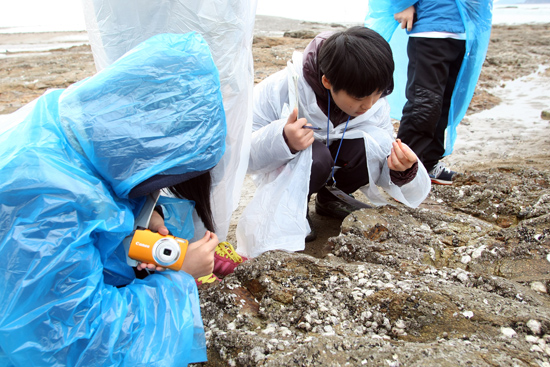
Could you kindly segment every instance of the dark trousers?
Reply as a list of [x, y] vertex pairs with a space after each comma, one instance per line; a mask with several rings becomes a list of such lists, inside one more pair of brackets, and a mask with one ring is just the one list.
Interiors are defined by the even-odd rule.
[[445, 132], [448, 122], [448, 117], [452, 94], [465, 52], [465, 40], [410, 37], [408, 43], [407, 51], [409, 59], [406, 93], [407, 101], [403, 109], [403, 113], [397, 136], [413, 150], [429, 172], [443, 156], [445, 149]]
[[[341, 167], [335, 173], [336, 186], [345, 193], [352, 193], [369, 182], [366, 158], [364, 139], [344, 139], [336, 162], [336, 166]], [[312, 158], [313, 160], [310, 179], [309, 196], [315, 192], [321, 202], [335, 199], [324, 187], [327, 182], [331, 184], [333, 183], [331, 175], [333, 163], [337, 153], [340, 140], [333, 142], [328, 149], [325, 143], [314, 141], [312, 148]]]

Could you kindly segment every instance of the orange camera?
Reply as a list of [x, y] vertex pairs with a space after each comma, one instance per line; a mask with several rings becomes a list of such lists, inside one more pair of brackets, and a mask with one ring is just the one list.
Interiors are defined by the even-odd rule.
[[136, 229], [129, 247], [128, 256], [132, 259], [147, 263], [152, 263], [156, 265], [178, 271], [181, 269], [188, 247], [188, 241], [184, 239], [176, 237], [170, 235], [164, 236], [146, 229]]

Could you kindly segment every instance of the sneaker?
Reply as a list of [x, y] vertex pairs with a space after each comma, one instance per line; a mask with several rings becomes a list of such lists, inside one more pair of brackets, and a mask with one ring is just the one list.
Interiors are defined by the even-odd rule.
[[347, 203], [339, 199], [331, 200], [324, 202], [319, 201], [318, 197], [316, 197], [315, 204], [315, 209], [317, 214], [330, 217], [341, 219], [345, 219], [348, 215], [357, 210], [361, 209], [361, 207], [355, 206], [349, 203]]
[[445, 165], [439, 161], [429, 173], [430, 178], [432, 183], [436, 184], [447, 185], [452, 185], [453, 176], [457, 173], [444, 166]]
[[309, 215], [309, 213], [307, 213], [306, 218], [310, 227], [310, 232], [306, 235], [305, 240], [306, 243], [309, 242], [316, 240], [317, 236], [316, 232], [314, 229], [312, 221]]
[[220, 282], [220, 279], [215, 276], [214, 273], [211, 273], [211, 274], [195, 279], [196, 283], [198, 287], [204, 285], [211, 284], [216, 282]]
[[214, 256], [214, 268], [213, 272], [217, 275], [221, 277], [231, 274], [238, 265], [247, 260], [247, 258], [242, 256], [238, 255], [231, 244], [227, 242], [220, 242], [216, 248]]

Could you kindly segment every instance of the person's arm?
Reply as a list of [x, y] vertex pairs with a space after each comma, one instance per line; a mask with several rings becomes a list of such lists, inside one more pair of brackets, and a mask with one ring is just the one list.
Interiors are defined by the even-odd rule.
[[414, 19], [416, 11], [414, 6], [410, 6], [404, 10], [395, 14], [394, 15], [394, 19], [398, 22], [399, 22], [402, 29], [407, 29], [407, 31], [411, 31], [414, 23]]
[[304, 118], [297, 119], [298, 111], [296, 107], [289, 116], [285, 125], [283, 129], [283, 136], [287, 145], [292, 153], [294, 154], [305, 149], [313, 144], [314, 140], [314, 135], [313, 130], [309, 129], [304, 129], [304, 126], [307, 124], [307, 120]]
[[[219, 241], [215, 233], [206, 230], [204, 237], [199, 240], [189, 244], [186, 253], [181, 270], [192, 276], [196, 279], [200, 277], [208, 275], [212, 273], [214, 265], [214, 253]], [[165, 225], [164, 219], [157, 211], [153, 211], [149, 225], [150, 230], [165, 236], [170, 233]], [[162, 271], [166, 269], [154, 264], [141, 262], [137, 266], [138, 271], [146, 269], [153, 271]]]
[[295, 157], [295, 154], [313, 143], [313, 131], [308, 129], [301, 129], [308, 122], [304, 119], [298, 119], [292, 114], [288, 117], [282, 117], [283, 104], [288, 103], [288, 88], [286, 71], [284, 70], [269, 77], [257, 85], [254, 89], [253, 116], [253, 130], [249, 162], [249, 173], [262, 173], [269, 172], [285, 164]]
[[387, 159], [387, 163], [390, 170], [402, 172], [406, 171], [411, 168], [418, 160], [416, 155], [406, 144], [402, 143], [400, 139], [396, 139], [392, 144], [391, 152]]
[[418, 172], [418, 159], [416, 155], [406, 144], [402, 143], [400, 139], [398, 139], [392, 143], [391, 152], [387, 159], [387, 163], [390, 170], [390, 178], [393, 183], [398, 186], [401, 187], [413, 181]]

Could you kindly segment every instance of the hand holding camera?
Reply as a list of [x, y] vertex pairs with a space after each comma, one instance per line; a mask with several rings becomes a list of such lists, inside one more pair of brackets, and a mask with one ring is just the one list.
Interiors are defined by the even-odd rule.
[[[162, 235], [165, 236], [169, 234], [169, 230], [167, 228], [164, 224], [164, 220], [161, 215], [157, 211], [153, 211], [149, 222], [149, 226], [148, 226], [151, 231], [157, 232]], [[156, 264], [144, 262], [140, 262], [137, 266], [137, 270], [143, 270], [147, 269], [151, 271], [163, 271], [166, 269], [160, 266], [156, 266]]]
[[[181, 269], [195, 278], [195, 279], [212, 273], [214, 262], [214, 251], [219, 242], [218, 238], [214, 233], [207, 231], [202, 239], [188, 245]], [[164, 225], [164, 220], [157, 212], [153, 212], [149, 225], [149, 229], [156, 232], [161, 235], [165, 236], [169, 234], [168, 230]], [[138, 270], [148, 269], [152, 271], [164, 271], [165, 267], [158, 266], [154, 263], [146, 262], [141, 261], [137, 266]]]

